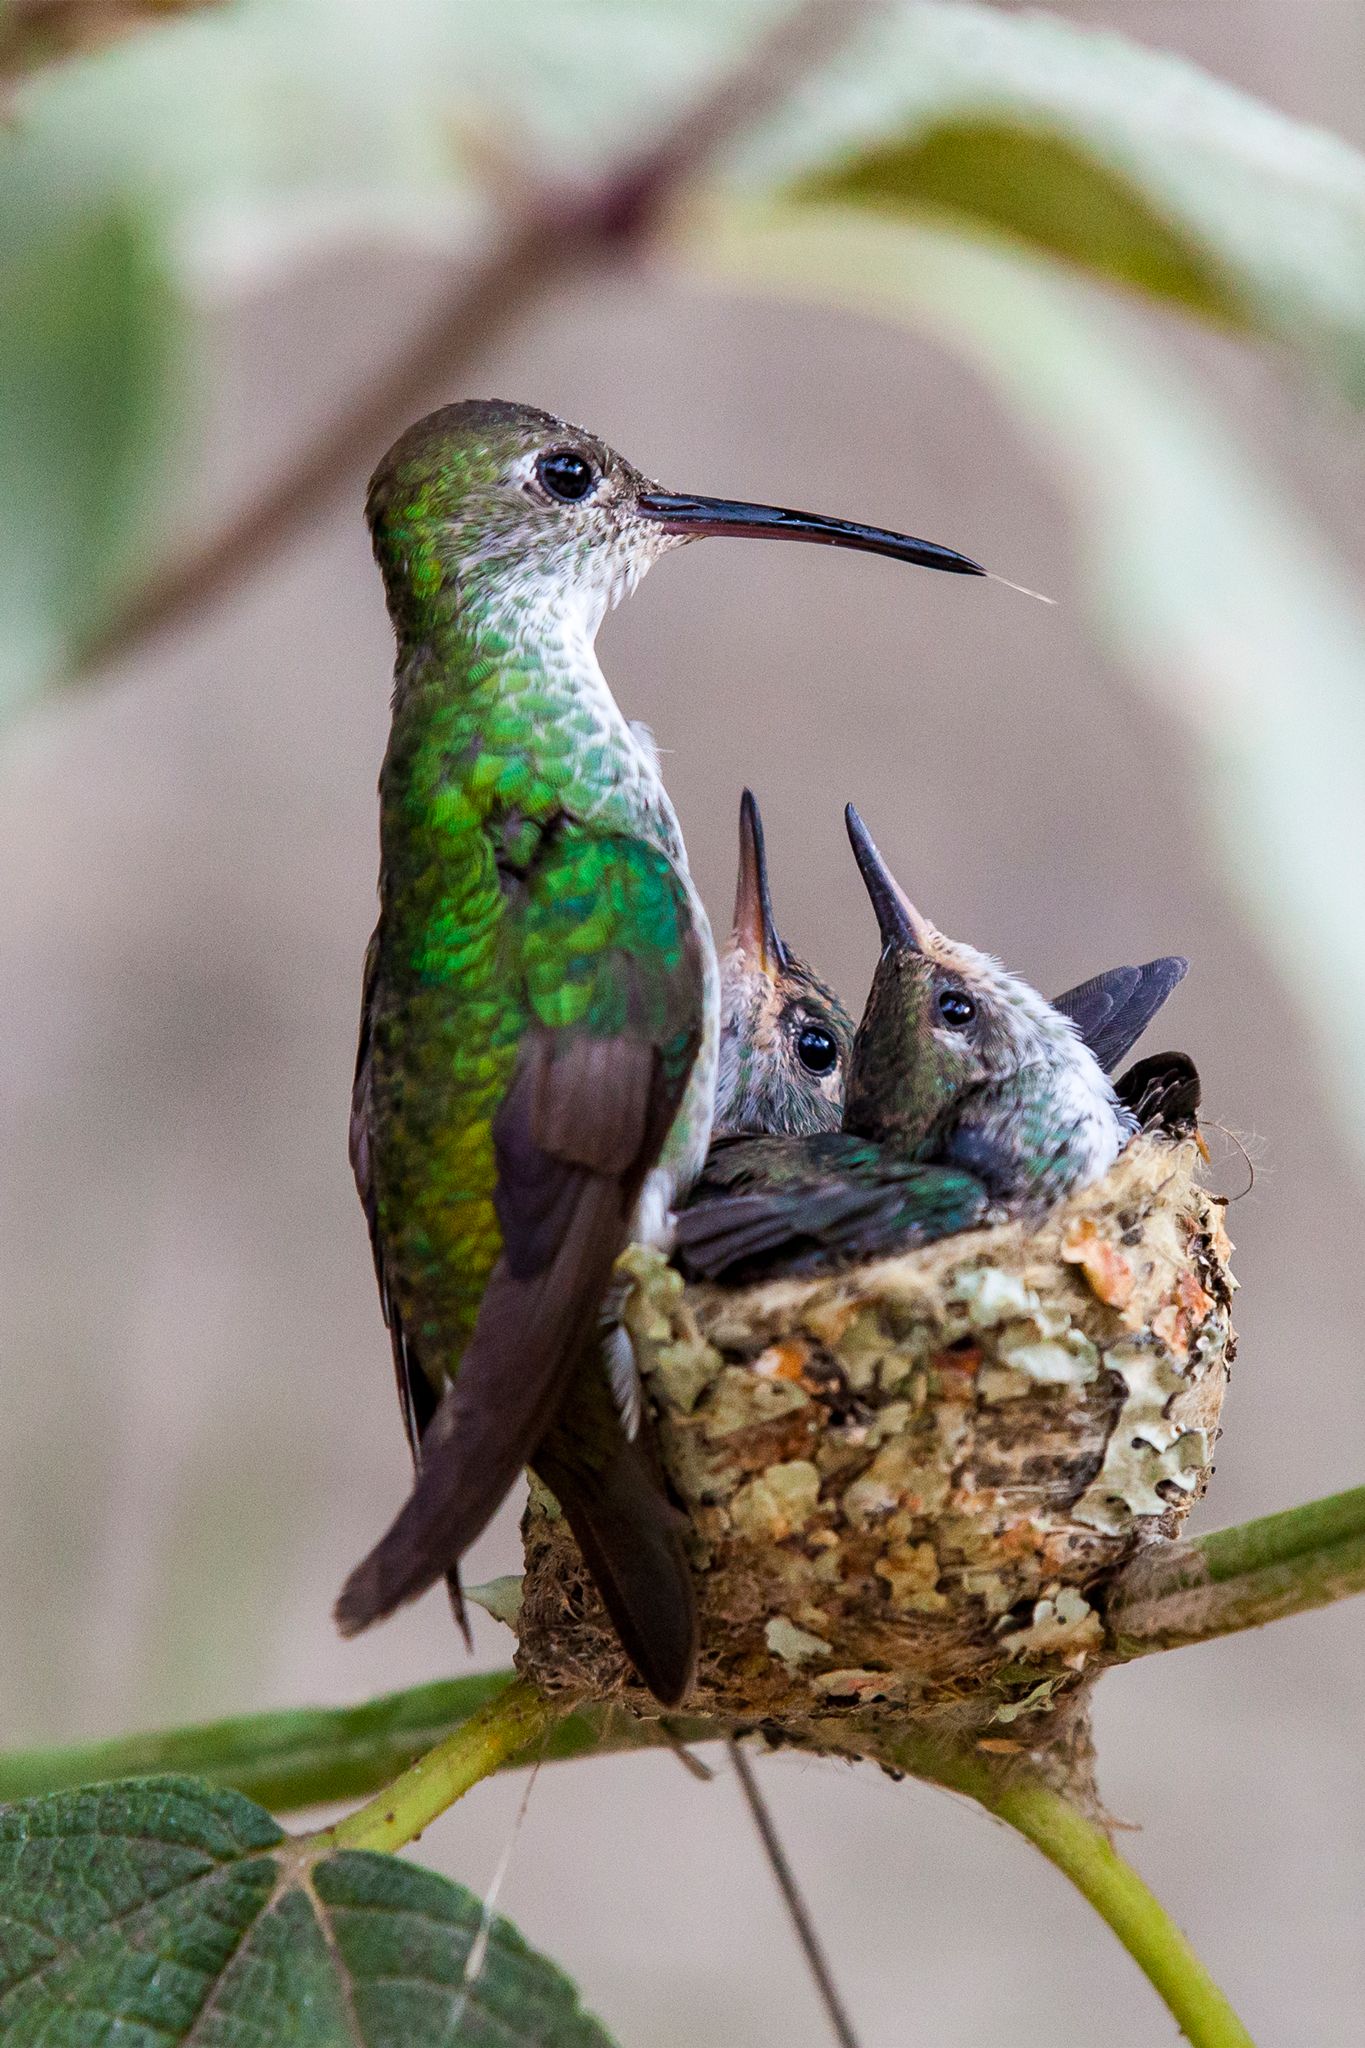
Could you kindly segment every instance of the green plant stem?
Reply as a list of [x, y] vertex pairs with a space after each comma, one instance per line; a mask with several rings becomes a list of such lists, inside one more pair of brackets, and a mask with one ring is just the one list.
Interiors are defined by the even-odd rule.
[[[36, 1751], [0, 1760], [0, 1799], [11, 1799], [105, 1778], [173, 1770], [190, 1772], [256, 1795], [271, 1785], [277, 1812], [382, 1786], [378, 1796], [313, 1841], [329, 1848], [401, 1848], [483, 1776], [524, 1761], [530, 1747], [548, 1760], [723, 1738], [724, 1725], [699, 1719], [642, 1720], [614, 1708], [563, 1709], [505, 1671], [418, 1689], [357, 1708], [252, 1716], [161, 1734], [63, 1750]], [[1152, 1982], [1197, 2048], [1248, 2048], [1249, 2036], [1177, 1928], [1101, 1832], [1049, 1787], [998, 1772], [976, 1752], [949, 1753], [930, 1736], [908, 1730], [880, 1760], [971, 1798], [1035, 1843], [1097, 1908]], [[830, 1723], [829, 1746], [836, 1750], [852, 1724]]]
[[367, 1795], [432, 1746], [510, 1682], [511, 1672], [500, 1671], [420, 1686], [354, 1706], [277, 1710], [59, 1748], [39, 1748], [0, 1757], [0, 1800], [12, 1800], [95, 1782], [166, 1773], [189, 1774], [241, 1792], [277, 1813]]
[[1258, 1626], [1365, 1591], [1365, 1487], [1358, 1487], [1299, 1507], [1148, 1552], [1116, 1584], [1109, 1603], [1110, 1660], [1118, 1662]]
[[[1187, 1940], [1135, 1870], [1117, 1852], [1103, 1830], [1051, 1784], [973, 1749], [950, 1750], [924, 1731], [911, 1729], [877, 1745], [876, 1756], [883, 1764], [967, 1797], [1032, 1842], [1071, 1882], [1103, 1918], [1168, 2007], [1194, 2048], [1254, 2048], [1251, 2037]], [[831, 1744], [837, 1744], [837, 1724], [831, 1724]]]
[[[391, 1849], [403, 1845], [482, 1776], [517, 1763], [537, 1741], [546, 1760], [723, 1738], [725, 1726], [701, 1719], [643, 1720], [620, 1708], [586, 1707], [570, 1713], [543, 1699], [506, 1671], [415, 1688], [355, 1707], [248, 1715], [182, 1729], [0, 1757], [0, 1802], [113, 1778], [182, 1771], [243, 1791], [277, 1812], [383, 1791], [326, 1835], [329, 1845]], [[1365, 1486], [1152, 1552], [1127, 1571], [1112, 1590], [1106, 1660], [1112, 1663], [1255, 1626], [1365, 1590]], [[924, 1735], [908, 1730], [881, 1760], [970, 1797], [1035, 1844], [1090, 1900], [1149, 1978], [1196, 2048], [1250, 2048], [1247, 2032], [1174, 1923], [1097, 1827], [1051, 1787], [998, 1770], [976, 1751], [948, 1754]], [[832, 1723], [829, 1747], [840, 1748], [840, 1730]]]
[[[0, 1804], [94, 1782], [167, 1773], [192, 1775], [247, 1795], [277, 1814], [358, 1798], [375, 1791], [449, 1735], [513, 1682], [513, 1672], [502, 1670], [393, 1693], [358, 1706], [278, 1710], [85, 1744], [20, 1751], [0, 1758]], [[567, 1714], [550, 1733], [543, 1753], [547, 1761], [719, 1737], [713, 1725], [679, 1717], [665, 1724], [637, 1718], [621, 1708], [593, 1707]]]
[[528, 1681], [519, 1678], [504, 1687], [442, 1741], [408, 1767], [369, 1802], [314, 1839], [328, 1851], [348, 1849], [394, 1852], [418, 1838], [426, 1827], [480, 1781], [520, 1757], [564, 1716], [566, 1706], [539, 1693]]
[[1171, 2011], [1193, 2048], [1254, 2048], [1252, 2038], [1187, 1940], [1138, 1874], [1115, 1850], [1103, 1831], [1050, 1787], [1031, 1781], [1006, 1782], [980, 1803], [1035, 1845], [1072, 1882], [1106, 1922]]

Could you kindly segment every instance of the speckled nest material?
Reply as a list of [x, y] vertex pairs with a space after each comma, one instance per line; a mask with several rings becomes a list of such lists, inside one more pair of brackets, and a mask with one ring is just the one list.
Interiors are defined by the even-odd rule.
[[[628, 1253], [635, 1284], [627, 1311], [671, 1484], [688, 1514], [702, 1615], [702, 1658], [690, 1706], [713, 1714], [792, 1728], [852, 1711], [983, 1726], [1054, 1710], [1101, 1646], [1103, 1587], [1139, 1546], [1172, 1538], [1206, 1484], [1231, 1352], [1229, 1249], [1221, 1204], [1198, 1187], [1196, 1146], [1148, 1137], [1133, 1143], [1107, 1177], [1061, 1206], [1037, 1232], [1010, 1223], [830, 1277], [737, 1290], [687, 1288], [657, 1254]], [[629, 1671], [553, 1499], [538, 1487], [528, 1507], [519, 1664], [544, 1687], [650, 1705]]]

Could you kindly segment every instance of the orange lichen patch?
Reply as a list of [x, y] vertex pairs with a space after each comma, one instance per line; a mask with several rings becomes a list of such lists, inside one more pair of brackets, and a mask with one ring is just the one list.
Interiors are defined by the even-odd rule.
[[1176, 1288], [1176, 1295], [1189, 1317], [1192, 1325], [1197, 1326], [1208, 1316], [1214, 1305], [1211, 1297], [1194, 1274], [1186, 1270], [1179, 1278]]
[[1063, 1240], [1060, 1254], [1062, 1262], [1079, 1265], [1093, 1293], [1102, 1303], [1121, 1311], [1131, 1301], [1136, 1281], [1132, 1264], [1120, 1249], [1102, 1234], [1094, 1217], [1079, 1217], [1070, 1225]]
[[1046, 1539], [1045, 1532], [1034, 1523], [1026, 1519], [1010, 1523], [1001, 1528], [995, 1540], [995, 1548], [1001, 1557], [1024, 1559], [1043, 1551]]
[[1017, 1754], [1024, 1748], [1024, 1744], [1017, 1740], [1000, 1737], [980, 1738], [975, 1745], [977, 1749], [992, 1754], [1012, 1755]]
[[799, 1338], [791, 1338], [770, 1345], [754, 1362], [752, 1370], [763, 1376], [798, 1383], [802, 1381], [810, 1354], [810, 1346]]
[[1193, 1335], [1214, 1307], [1212, 1299], [1192, 1273], [1187, 1271], [1180, 1276], [1171, 1298], [1153, 1318], [1151, 1328], [1176, 1358], [1187, 1358]]

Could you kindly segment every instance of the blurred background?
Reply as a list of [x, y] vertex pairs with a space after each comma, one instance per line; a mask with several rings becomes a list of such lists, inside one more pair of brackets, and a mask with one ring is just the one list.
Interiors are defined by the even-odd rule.
[[[645, 6], [453, 8], [439, 34], [419, 9], [286, 7], [41, 9], [0, 8], [0, 246], [0, 448], [9, 503], [0, 525], [9, 712], [0, 737], [0, 1741], [51, 1741], [270, 1705], [349, 1700], [467, 1667], [438, 1596], [351, 1645], [334, 1635], [329, 1603], [408, 1485], [407, 1455], [345, 1138], [362, 954], [374, 916], [376, 774], [386, 735], [391, 642], [361, 512], [375, 442], [253, 571], [90, 662], [127, 598], [246, 509], [495, 243], [497, 215], [538, 165], [595, 169], [731, 65], [786, 9]], [[937, 537], [1058, 602], [835, 553], [713, 545], [670, 558], [602, 635], [602, 662], [626, 711], [654, 728], [714, 923], [728, 927], [740, 785], [762, 799], [781, 928], [858, 1006], [875, 942], [839, 816], [854, 798], [907, 886], [936, 920], [1053, 990], [1117, 961], [1184, 951], [1193, 968], [1155, 1033], [1197, 1057], [1210, 1117], [1245, 1141], [1256, 1185], [1233, 1206], [1241, 1340], [1204, 1527], [1285, 1506], [1365, 1477], [1361, 1025], [1365, 800], [1361, 654], [1361, 332], [1342, 340], [1365, 288], [1364, 187], [1350, 181], [1364, 137], [1365, 11], [1351, 0], [1119, 1], [1060, 9], [1047, 36], [1130, 39], [1193, 61], [1284, 115], [1282, 163], [1268, 129], [1206, 217], [1180, 213], [1175, 182], [1148, 188], [1236, 290], [1238, 317], [1204, 318], [1188, 291], [1067, 283], [1047, 220], [958, 219], [940, 181], [905, 226], [912, 299], [959, 260], [1018, 269], [994, 311], [981, 289], [895, 319], [886, 250], [846, 292], [831, 261], [779, 278], [781, 234], [680, 216], [636, 246], [571, 265], [430, 377], [412, 413], [461, 394], [516, 397], [589, 425], [668, 485], [838, 511]], [[1355, 2039], [1365, 1987], [1358, 1903], [1365, 1883], [1365, 1607], [1348, 1605], [1109, 1676], [1097, 1703], [1102, 1788], [1133, 1856], [1261, 2040], [1301, 2048]], [[1128, 1960], [1053, 1870], [943, 1793], [782, 1757], [759, 1766], [867, 2047], [1147, 2048], [1173, 2030]], [[501, 1905], [631, 2048], [823, 2042], [824, 2029], [731, 1777], [703, 1786], [656, 1753], [543, 1772]], [[860, 75], [893, 76], [852, 49], [749, 78], [755, 128], [719, 153], [737, 209], [829, 145]], [[991, 109], [1032, 88], [1008, 41], [1040, 26], [1014, 9], [902, 5], [854, 32], [918, 35], [945, 75], [984, 64]], [[422, 1841], [421, 1858], [485, 1890], [520, 1790], [487, 1783]], [[151, 249], [155, 332], [109, 272], [78, 276], [81, 223], [116, 215]], [[1203, 79], [1161, 55], [1195, 186], [1242, 116]], [[1130, 172], [1142, 94], [1114, 71], [1109, 165]], [[517, 1502], [473, 1555], [475, 1581], [518, 1568]], [[106, 407], [109, 363], [152, 336], [141, 373]], [[1241, 1154], [1214, 1130], [1216, 1184], [1242, 1195]], [[479, 1615], [478, 1661], [505, 1664], [511, 1638]], [[1157, 123], [1152, 163], [1180, 155]]]

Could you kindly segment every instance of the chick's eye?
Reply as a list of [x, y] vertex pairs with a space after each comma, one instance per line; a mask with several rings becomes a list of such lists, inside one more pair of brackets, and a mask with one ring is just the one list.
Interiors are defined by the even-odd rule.
[[807, 1025], [800, 1032], [796, 1041], [797, 1056], [802, 1066], [813, 1075], [821, 1076], [831, 1072], [837, 1060], [837, 1046], [831, 1033], [819, 1026]]
[[938, 996], [938, 1010], [943, 1022], [953, 1029], [964, 1029], [977, 1015], [977, 1004], [973, 998], [960, 989], [946, 987]]
[[565, 502], [576, 502], [588, 495], [598, 480], [597, 472], [587, 458], [572, 450], [562, 449], [548, 452], [537, 459], [536, 474], [544, 489], [553, 497]]

